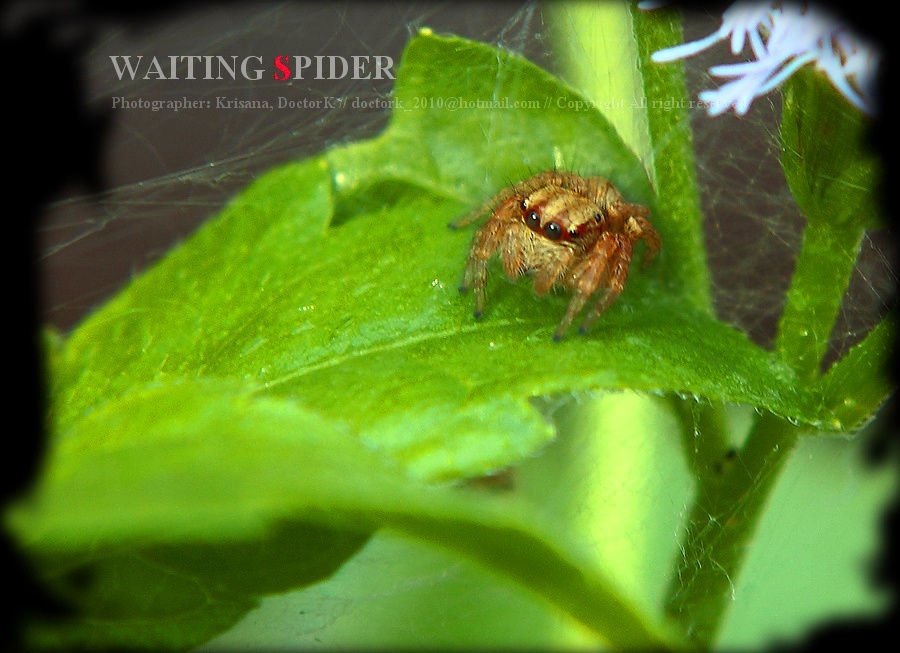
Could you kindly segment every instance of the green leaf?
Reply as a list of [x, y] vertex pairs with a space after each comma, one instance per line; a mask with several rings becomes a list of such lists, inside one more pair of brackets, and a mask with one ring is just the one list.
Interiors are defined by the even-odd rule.
[[848, 102], [823, 74], [812, 68], [805, 68], [792, 75], [785, 84], [781, 134], [783, 150], [782, 161], [788, 183], [799, 207], [811, 222], [824, 222], [837, 228], [848, 225], [864, 228], [875, 228], [884, 224], [876, 192], [881, 181], [881, 168], [878, 158], [868, 145], [869, 120], [867, 116]]
[[818, 381], [817, 388], [821, 393], [823, 404], [834, 421], [831, 427], [835, 433], [840, 433], [849, 425], [864, 425], [874, 417], [873, 407], [881, 406], [894, 391], [887, 367], [891, 360], [896, 336], [896, 323], [889, 317], [877, 325], [862, 342], [856, 345]]
[[337, 513], [322, 514], [323, 497], [346, 497], [389, 487], [391, 477], [372, 454], [361, 449], [356, 440], [286, 400], [253, 397], [253, 390], [234, 380], [209, 379], [152, 383], [96, 408], [74, 424], [52, 452], [38, 492], [9, 516], [11, 525], [34, 556], [43, 577], [85, 614], [84, 620], [35, 632], [36, 641], [63, 645], [185, 648], [198, 644], [225, 628], [255, 605], [255, 598], [326, 578], [365, 542], [373, 526]]
[[471, 498], [446, 488], [429, 488], [407, 481], [350, 436], [285, 399], [265, 398], [235, 381], [209, 380], [149, 385], [85, 416], [55, 451], [38, 494], [11, 514], [10, 525], [41, 562], [44, 576], [89, 615], [83, 621], [41, 633], [39, 642], [57, 638], [65, 644], [186, 647], [196, 645], [231, 623], [261, 595], [282, 591], [327, 577], [365, 541], [372, 529], [385, 525], [459, 551], [497, 571], [503, 572], [622, 646], [660, 646], [674, 637], [639, 611], [575, 541], [554, 541], [552, 524], [526, 506]]

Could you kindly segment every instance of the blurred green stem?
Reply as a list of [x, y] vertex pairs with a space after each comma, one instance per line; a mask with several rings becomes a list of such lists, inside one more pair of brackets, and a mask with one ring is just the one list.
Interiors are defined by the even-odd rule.
[[667, 611], [681, 626], [688, 639], [702, 648], [709, 648], [734, 597], [735, 578], [744, 561], [749, 542], [755, 532], [772, 489], [798, 438], [799, 429], [782, 419], [768, 413], [760, 416], [744, 445], [735, 456], [724, 455], [718, 465], [710, 466], [706, 474], [699, 474], [695, 497], [682, 547], [683, 554], [679, 562], [668, 593]]
[[718, 403], [707, 403], [703, 400], [695, 401], [684, 399], [675, 395], [670, 395], [670, 402], [682, 425], [682, 450], [693, 474], [698, 477], [705, 476], [717, 470], [728, 456], [732, 445], [729, 437], [725, 405]]

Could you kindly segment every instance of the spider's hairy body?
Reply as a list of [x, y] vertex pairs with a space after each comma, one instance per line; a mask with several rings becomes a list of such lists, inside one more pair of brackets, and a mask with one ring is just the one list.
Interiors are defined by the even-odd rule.
[[646, 243], [645, 266], [657, 254], [661, 245], [660, 237], [647, 219], [649, 211], [645, 206], [627, 203], [616, 188], [606, 179], [548, 170], [509, 187], [451, 225], [457, 227], [470, 223], [489, 213], [490, 217], [477, 233], [472, 244], [460, 290], [475, 289], [475, 318], [480, 318], [484, 310], [487, 263], [498, 252], [505, 272], [512, 279], [528, 274], [533, 276], [535, 291], [541, 296], [555, 286], [571, 290], [573, 294], [566, 312], [553, 338], [560, 340], [592, 295], [602, 290], [602, 295], [588, 313], [580, 327], [581, 332], [586, 332], [624, 288], [635, 243], [641, 239]]

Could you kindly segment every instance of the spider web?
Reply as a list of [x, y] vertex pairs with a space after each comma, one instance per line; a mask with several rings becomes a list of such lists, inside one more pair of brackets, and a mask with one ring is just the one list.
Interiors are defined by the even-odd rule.
[[[545, 5], [506, 3], [324, 3], [203, 5], [132, 23], [107, 21], [94, 26], [97, 37], [83, 58], [88, 108], [110, 119], [101, 161], [106, 190], [88, 196], [81, 187], [68, 187], [60, 200], [46, 207], [39, 229], [41, 321], [67, 331], [214, 214], [257, 175], [281, 163], [303, 159], [336, 144], [371, 137], [386, 126], [387, 110], [333, 107], [327, 98], [385, 99], [393, 80], [272, 81], [268, 71], [262, 80], [119, 80], [110, 63], [110, 55], [139, 54], [164, 60], [170, 55], [263, 54], [264, 68], [275, 54], [387, 55], [398, 65], [405, 44], [420, 26], [498, 45], [558, 73], [558, 54], [549, 35]], [[699, 107], [691, 114], [715, 305], [720, 318], [747, 333], [758, 344], [771, 348], [804, 225], [779, 167], [779, 96], [775, 93], [757, 101], [743, 118], [727, 114], [711, 120]], [[323, 643], [354, 647], [353, 640], [341, 640], [334, 629], [354, 632], [361, 611], [373, 619], [393, 620], [392, 611], [422, 609], [421, 590], [441, 594], [449, 631], [465, 627], [466, 599], [487, 594], [540, 626], [570, 629], [553, 643], [585, 644], [592, 641], [570, 624], [549, 623], [540, 608], [497, 579], [487, 580], [477, 568], [414, 542], [383, 535], [329, 582], [270, 600], [214, 645], [261, 644], [260, 630], [277, 629], [279, 634], [266, 640], [274, 649]], [[885, 315], [896, 291], [895, 246], [885, 232], [868, 233], [833, 335], [828, 363], [840, 357]], [[803, 459], [828, 459], [836, 475], [817, 500], [832, 500], [843, 506], [840, 515], [857, 514], [858, 531], [873, 532], [874, 509], [867, 502], [893, 483], [883, 476], [872, 477], [859, 466], [859, 444], [802, 444]], [[319, 106], [275, 111], [112, 109], [113, 98], [160, 100], [266, 99], [275, 104], [279, 96], [309, 100]], [[735, 595], [747, 591], [759, 615], [776, 623], [768, 633], [730, 633], [734, 644], [754, 645], [777, 633], [793, 633], [784, 615], [765, 607], [772, 595], [742, 587], [735, 578]], [[706, 72], [711, 65], [732, 60], [724, 44], [686, 62], [690, 96], [717, 84]], [[603, 497], [591, 497], [590, 502], [624, 502], [648, 470], [626, 470]], [[706, 12], [686, 15], [685, 40], [700, 38], [718, 29], [720, 17]], [[822, 607], [819, 616], [871, 604], [858, 571], [851, 575], [855, 600]], [[648, 458], [682, 455], [675, 445], [648, 444], [649, 438], [630, 445], [648, 447]], [[800, 468], [791, 465], [782, 483], [811, 492]], [[361, 567], [367, 576], [395, 583], [387, 587], [342, 580]], [[871, 556], [872, 538], [849, 545], [858, 556]], [[545, 412], [563, 420], [571, 406], [549, 403]], [[688, 499], [676, 491], [675, 513], [688, 511]], [[649, 517], [633, 526], [637, 533], [658, 527]], [[626, 546], [640, 539], [624, 531], [622, 537]], [[593, 510], [587, 499], [573, 510]], [[792, 520], [789, 509], [772, 519]], [[766, 562], [751, 558], [748, 567]], [[735, 421], [747, 420], [737, 409]]]

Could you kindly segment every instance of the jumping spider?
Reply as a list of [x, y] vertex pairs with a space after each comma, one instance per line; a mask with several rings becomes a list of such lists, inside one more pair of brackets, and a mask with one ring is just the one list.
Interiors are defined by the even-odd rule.
[[643, 239], [647, 246], [643, 262], [645, 266], [655, 257], [661, 246], [661, 239], [648, 220], [649, 210], [646, 206], [627, 203], [619, 192], [607, 179], [547, 170], [505, 189], [473, 211], [463, 216], [451, 225], [455, 228], [469, 224], [490, 211], [490, 217], [475, 235], [468, 258], [460, 291], [474, 287], [476, 320], [483, 315], [488, 260], [498, 251], [505, 272], [511, 280], [526, 274], [534, 274], [534, 290], [541, 296], [557, 285], [573, 290], [573, 294], [564, 316], [553, 336], [554, 340], [560, 340], [589, 299], [599, 290], [604, 291], [579, 328], [584, 334], [621, 292], [626, 281], [635, 243]]

